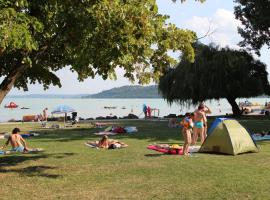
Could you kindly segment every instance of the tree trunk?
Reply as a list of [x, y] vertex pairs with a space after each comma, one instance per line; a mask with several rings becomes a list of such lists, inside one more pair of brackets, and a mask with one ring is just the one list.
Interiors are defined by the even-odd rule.
[[241, 116], [241, 114], [242, 114], [240, 109], [236, 102], [236, 98], [230, 97], [228, 97], [226, 98], [229, 103], [232, 107], [233, 115], [236, 116]]
[[4, 79], [0, 85], [0, 104], [1, 104], [6, 95], [7, 95], [14, 85], [15, 81], [20, 77], [27, 68], [27, 66], [23, 65], [21, 65], [21, 66], [17, 68], [4, 78]]

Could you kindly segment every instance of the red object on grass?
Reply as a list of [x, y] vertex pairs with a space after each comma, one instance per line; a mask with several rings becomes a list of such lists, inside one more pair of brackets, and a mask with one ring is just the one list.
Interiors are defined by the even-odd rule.
[[183, 154], [183, 150], [182, 148], [178, 149], [170, 148], [165, 148], [159, 147], [156, 145], [150, 145], [146, 147], [148, 148], [146, 149], [148, 149], [160, 152], [166, 154], [182, 155]]

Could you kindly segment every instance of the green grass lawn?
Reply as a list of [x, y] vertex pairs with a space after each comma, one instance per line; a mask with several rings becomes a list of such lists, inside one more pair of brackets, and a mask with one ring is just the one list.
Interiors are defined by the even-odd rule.
[[[190, 157], [166, 155], [153, 151], [147, 150], [146, 146], [151, 143], [184, 143], [179, 129], [167, 128], [167, 122], [161, 121], [119, 121], [122, 126], [138, 126], [139, 132], [134, 134], [119, 136], [114, 136], [110, 138], [119, 139], [128, 144], [129, 148], [114, 150], [94, 149], [83, 145], [88, 140], [96, 140], [100, 138], [92, 134], [100, 130], [83, 123], [80, 128], [63, 130], [38, 130], [39, 124], [0, 125], [0, 132], [9, 131], [16, 126], [24, 131], [37, 130], [41, 135], [27, 139], [29, 146], [44, 148], [44, 152], [33, 154], [0, 155], [0, 199], [133, 199], [269, 199], [270, 195], [269, 183], [270, 177], [270, 142], [259, 142], [260, 153], [252, 153], [235, 156], [208, 154], [194, 154]], [[270, 130], [270, 119], [241, 119], [240, 123], [252, 131]], [[4, 144], [4, 140], [0, 140], [0, 145]]]

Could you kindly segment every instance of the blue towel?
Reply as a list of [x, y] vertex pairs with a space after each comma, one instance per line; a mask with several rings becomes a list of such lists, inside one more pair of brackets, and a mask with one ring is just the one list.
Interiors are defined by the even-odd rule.
[[262, 136], [252, 135], [253, 139], [256, 141], [270, 140], [270, 135], [266, 135]]

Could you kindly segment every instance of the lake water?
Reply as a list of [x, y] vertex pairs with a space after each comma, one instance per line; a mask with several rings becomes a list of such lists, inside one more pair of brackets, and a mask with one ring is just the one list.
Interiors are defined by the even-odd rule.
[[[152, 108], [158, 108], [160, 111], [159, 116], [162, 117], [171, 113], [179, 115], [180, 114], [184, 114], [186, 112], [190, 112], [194, 111], [195, 107], [182, 107], [176, 104], [168, 105], [166, 101], [162, 99], [52, 99], [46, 98], [42, 99], [36, 98], [5, 98], [0, 108], [1, 115], [0, 116], [0, 123], [11, 119], [21, 120], [23, 115], [36, 114], [42, 113], [42, 110], [46, 107], [48, 107], [50, 113], [57, 105], [63, 104], [68, 105], [74, 108], [78, 112], [78, 116], [84, 118], [95, 118], [99, 116], [106, 116], [115, 115], [118, 117], [122, 117], [132, 113], [143, 119], [142, 109], [142, 105], [144, 104], [148, 105]], [[212, 111], [212, 115], [220, 115], [228, 113], [231, 113], [231, 108], [226, 99], [222, 99], [219, 101], [210, 101], [204, 102], [209, 106]], [[258, 103], [263, 104], [270, 101], [270, 98], [255, 98], [251, 99], [240, 99], [236, 102], [248, 100], [254, 103]], [[14, 109], [10, 109], [4, 108], [4, 104], [8, 104], [12, 101], [19, 105], [19, 108]], [[117, 107], [114, 109], [106, 109], [103, 107]], [[31, 109], [24, 110], [20, 107], [28, 107]], [[159, 113], [155, 112], [156, 116]]]

